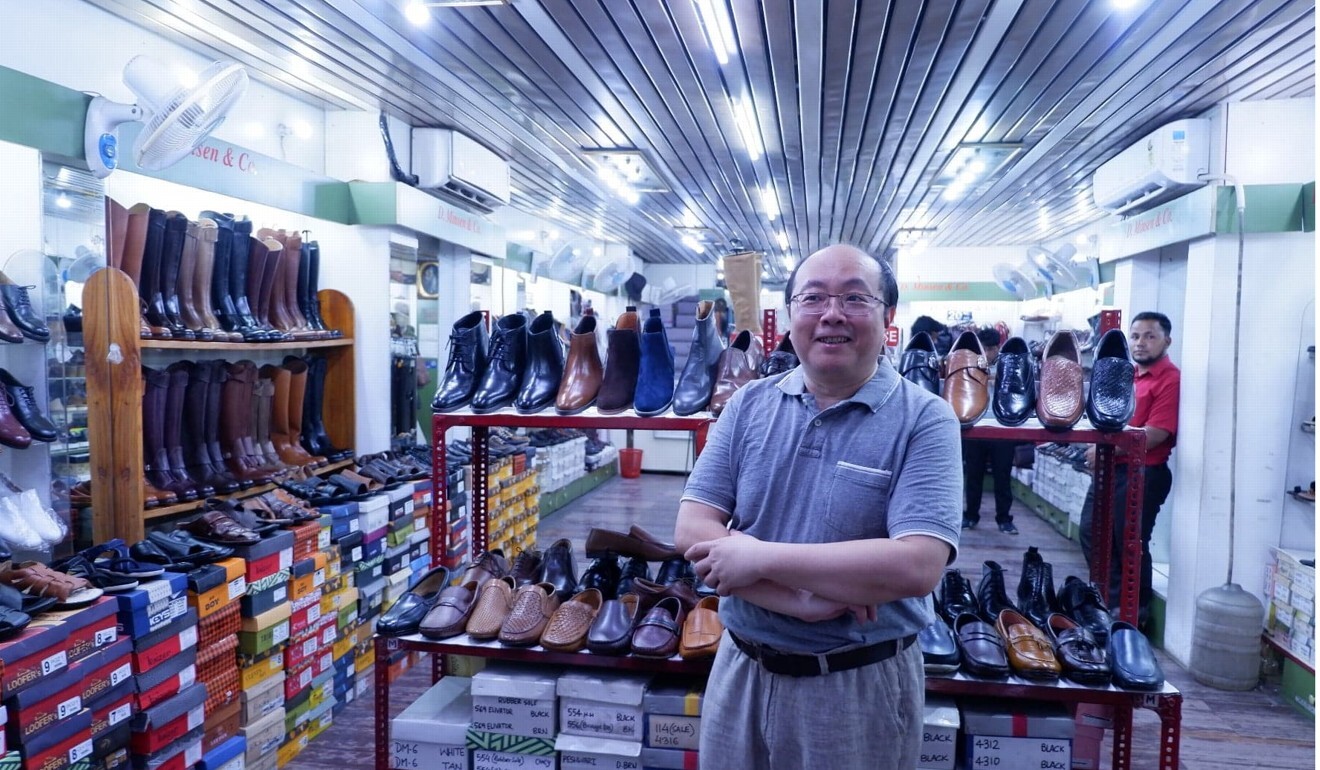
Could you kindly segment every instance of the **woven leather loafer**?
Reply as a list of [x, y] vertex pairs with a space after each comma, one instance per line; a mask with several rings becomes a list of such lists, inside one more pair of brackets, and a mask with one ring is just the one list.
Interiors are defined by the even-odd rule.
[[509, 575], [499, 578], [492, 578], [483, 585], [466, 627], [468, 635], [474, 639], [484, 641], [496, 638], [512, 609], [516, 586], [514, 578]]
[[498, 635], [500, 643], [510, 646], [531, 646], [537, 644], [549, 621], [560, 604], [553, 585], [543, 582], [520, 587], [515, 595], [514, 604]]
[[541, 645], [547, 649], [565, 652], [576, 652], [585, 648], [587, 635], [604, 601], [602, 594], [598, 589], [590, 588], [579, 593], [568, 601], [560, 605], [551, 617], [540, 638]]

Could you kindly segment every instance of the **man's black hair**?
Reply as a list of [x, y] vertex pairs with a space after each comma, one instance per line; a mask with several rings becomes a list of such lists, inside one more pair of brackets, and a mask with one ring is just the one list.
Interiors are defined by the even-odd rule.
[[[884, 261], [858, 247], [854, 247], [875, 261], [880, 267], [880, 298], [888, 308], [896, 308], [898, 301], [898, 285], [891, 267]], [[790, 273], [784, 292], [785, 309], [788, 309], [791, 304], [796, 277], [801, 266], [799, 262]], [[851, 245], [849, 244], [835, 244], [839, 245]]]
[[921, 315], [913, 323], [911, 329], [911, 334], [915, 336], [920, 333], [924, 332], [930, 335], [933, 339], [941, 332], [947, 328], [944, 324], [933, 318], [927, 315]]
[[1164, 332], [1166, 337], [1171, 336], [1172, 326], [1170, 319], [1164, 314], [1154, 311], [1143, 311], [1135, 315], [1132, 319], [1132, 323], [1143, 321], [1153, 321], [1157, 322]]
[[978, 330], [976, 334], [980, 343], [984, 347], [999, 346], [1001, 341], [999, 332], [995, 328], [986, 327]]

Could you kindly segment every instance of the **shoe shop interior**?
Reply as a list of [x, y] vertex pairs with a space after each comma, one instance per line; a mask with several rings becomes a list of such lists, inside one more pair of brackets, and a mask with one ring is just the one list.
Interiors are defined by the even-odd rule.
[[5, 0], [0, 46], [0, 770], [570, 770], [1202, 770], [1315, 768], [1316, 36], [1314, 0], [765, 0]]

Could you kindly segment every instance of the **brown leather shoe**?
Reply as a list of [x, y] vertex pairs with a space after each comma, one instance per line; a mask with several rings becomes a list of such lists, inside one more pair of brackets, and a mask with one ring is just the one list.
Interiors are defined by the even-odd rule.
[[603, 598], [599, 589], [591, 588], [579, 593], [568, 601], [561, 604], [550, 619], [540, 638], [541, 645], [547, 649], [565, 652], [577, 652], [585, 648], [587, 635], [603, 603]]
[[556, 400], [556, 412], [561, 415], [574, 415], [586, 410], [595, 402], [602, 383], [604, 369], [596, 341], [596, 317], [584, 315], [571, 335], [570, 346]]
[[712, 413], [718, 416], [727, 402], [738, 389], [757, 378], [757, 364], [759, 360], [754, 360], [754, 355], [751, 351], [754, 338], [748, 330], [740, 332], [733, 343], [721, 353], [716, 368], [714, 388], [709, 407]]
[[695, 607], [699, 599], [694, 587], [691, 583], [685, 580], [680, 580], [666, 584], [662, 584], [642, 578], [636, 578], [633, 583], [633, 591], [637, 594], [639, 602], [638, 616], [644, 617], [649, 611], [653, 607], [663, 599], [672, 597], [680, 600], [686, 612]]
[[586, 643], [588, 649], [594, 654], [615, 655], [625, 655], [630, 651], [632, 634], [638, 615], [638, 596], [633, 593], [626, 593], [616, 600], [607, 600], [603, 604], [588, 632]]
[[1044, 427], [1059, 430], [1071, 429], [1083, 415], [1085, 403], [1083, 384], [1083, 372], [1075, 337], [1070, 330], [1060, 330], [1052, 336], [1044, 349], [1039, 381], [1040, 389], [1036, 404], [1037, 416]]
[[468, 581], [458, 585], [448, 587], [442, 590], [434, 606], [428, 613], [419, 626], [420, 633], [430, 639], [446, 639], [463, 633], [476, 602], [478, 585], [475, 581]]
[[487, 580], [504, 576], [510, 572], [508, 563], [502, 550], [497, 548], [488, 550], [479, 556], [466, 570], [461, 582], [474, 581], [483, 586]]
[[550, 619], [558, 608], [560, 603], [553, 585], [543, 582], [520, 587], [515, 596], [514, 605], [498, 636], [500, 643], [510, 646], [531, 646], [537, 644]]
[[1021, 614], [1013, 610], [1000, 610], [995, 627], [1005, 643], [1008, 661], [1014, 673], [1025, 679], [1057, 679], [1062, 670], [1051, 642], [1046, 634], [1035, 626]]
[[959, 336], [944, 361], [942, 396], [951, 406], [961, 425], [965, 427], [975, 424], [985, 412], [989, 402], [988, 388], [989, 366], [980, 342], [975, 333], [968, 331]]
[[506, 576], [499, 578], [491, 578], [481, 586], [480, 593], [466, 627], [467, 632], [470, 637], [477, 640], [486, 641], [496, 638], [513, 607], [516, 585], [512, 577]]
[[692, 659], [712, 656], [716, 654], [724, 628], [718, 616], [719, 596], [708, 596], [700, 600], [695, 608], [689, 613], [683, 627], [679, 648], [679, 655], [684, 659]]
[[637, 387], [641, 358], [640, 335], [640, 320], [635, 307], [630, 305], [619, 317], [614, 328], [607, 332], [607, 353], [596, 405], [601, 414], [617, 414], [631, 407]]
[[633, 525], [627, 534], [599, 528], [590, 528], [585, 547], [588, 558], [601, 558], [611, 553], [621, 556], [636, 556], [651, 561], [661, 561], [678, 556], [675, 545], [661, 540], [640, 527]]
[[671, 596], [663, 599], [650, 610], [637, 625], [632, 638], [632, 654], [642, 657], [661, 658], [670, 658], [678, 651], [681, 631], [688, 611], [679, 598]]

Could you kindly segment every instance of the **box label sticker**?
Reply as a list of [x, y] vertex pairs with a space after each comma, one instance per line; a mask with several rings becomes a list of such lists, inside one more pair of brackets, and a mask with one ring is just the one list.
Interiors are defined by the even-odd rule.
[[290, 625], [288, 621], [283, 621], [274, 628], [272, 635], [272, 645], [279, 644], [288, 640], [290, 631]]
[[350, 533], [355, 533], [360, 531], [360, 524], [358, 518], [354, 518], [349, 520], [349, 527]]
[[154, 604], [165, 601], [171, 598], [172, 594], [172, 587], [169, 580], [155, 581], [149, 582], [141, 588], [146, 591], [148, 598], [148, 604]]
[[180, 691], [193, 685], [196, 680], [196, 669], [195, 665], [190, 665], [178, 674], [179, 688]]
[[293, 553], [292, 549], [286, 549], [279, 552], [279, 570], [287, 570], [291, 568], [293, 561]]
[[91, 755], [93, 747], [93, 743], [90, 738], [78, 744], [70, 749], [68, 756], [71, 763], [75, 763]]
[[75, 696], [58, 704], [57, 709], [57, 719], [64, 719], [77, 713], [82, 710], [81, 696]]
[[203, 723], [205, 715], [204, 705], [200, 705], [188, 712], [187, 721], [188, 730], [194, 729]]
[[191, 767], [201, 761], [203, 753], [202, 750], [202, 743], [198, 741], [186, 749], [184, 753], [185, 760], [184, 761], [185, 766]]
[[231, 602], [245, 594], [247, 585], [245, 576], [241, 575], [228, 583], [227, 595], [230, 602]]
[[314, 588], [322, 586], [325, 581], [325, 573], [324, 569], [314, 570], [312, 584]]
[[113, 626], [108, 628], [97, 630], [94, 637], [94, 647], [99, 648], [115, 642], [118, 638], [117, 627]]
[[126, 663], [111, 672], [110, 678], [111, 686], [114, 687], [127, 680], [132, 674], [131, 663]]
[[277, 604], [286, 601], [287, 597], [287, 584], [284, 584], [275, 589], [273, 592], [274, 603]]
[[112, 710], [109, 715], [109, 723], [112, 727], [129, 718], [132, 714], [132, 705], [130, 701]]
[[40, 666], [43, 675], [49, 675], [54, 672], [64, 669], [68, 664], [66, 651], [60, 651], [42, 660]]
[[190, 626], [180, 633], [179, 640], [179, 646], [181, 650], [190, 648], [196, 646], [198, 639], [197, 626]]

